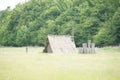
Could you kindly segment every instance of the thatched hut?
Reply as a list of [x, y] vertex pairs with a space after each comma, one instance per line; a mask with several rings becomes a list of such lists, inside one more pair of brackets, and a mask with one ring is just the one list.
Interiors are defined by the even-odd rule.
[[74, 41], [73, 41], [71, 36], [65, 35], [48, 35], [46, 40], [46, 44], [45, 47], [44, 52], [49, 53], [76, 53], [76, 47]]

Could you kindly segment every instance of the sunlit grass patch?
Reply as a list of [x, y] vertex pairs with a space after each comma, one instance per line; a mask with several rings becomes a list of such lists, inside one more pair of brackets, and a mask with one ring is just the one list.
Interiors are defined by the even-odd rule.
[[[98, 51], [102, 51], [101, 52], [94, 54], [42, 54], [42, 52], [43, 48], [37, 47], [29, 47], [29, 51], [28, 54], [26, 54], [25, 49], [25, 47], [21, 47], [23, 48], [0, 48], [0, 80], [119, 80], [120, 78], [119, 73], [120, 75], [120, 53], [116, 51], [115, 53], [109, 52], [103, 49], [99, 49]], [[102, 52], [104, 53], [101, 53]]]

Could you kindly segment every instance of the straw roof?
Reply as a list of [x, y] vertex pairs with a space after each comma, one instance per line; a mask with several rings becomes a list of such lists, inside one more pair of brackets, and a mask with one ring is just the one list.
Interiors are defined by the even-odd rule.
[[72, 36], [64, 35], [48, 35], [47, 38], [46, 46], [45, 47], [44, 52], [51, 53], [76, 53], [76, 47], [74, 42], [71, 37]]

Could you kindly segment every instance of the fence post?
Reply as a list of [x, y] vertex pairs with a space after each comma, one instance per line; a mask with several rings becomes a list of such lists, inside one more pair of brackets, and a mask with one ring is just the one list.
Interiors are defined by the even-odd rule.
[[87, 48], [87, 53], [91, 53], [91, 40], [88, 40], [88, 46], [87, 44], [88, 50]]
[[82, 46], [83, 44], [83, 53], [87, 53], [87, 43], [83, 43]]
[[96, 53], [95, 48], [95, 43], [92, 43], [91, 45], [91, 49], [92, 53]]
[[83, 47], [79, 47], [79, 53], [83, 53]]

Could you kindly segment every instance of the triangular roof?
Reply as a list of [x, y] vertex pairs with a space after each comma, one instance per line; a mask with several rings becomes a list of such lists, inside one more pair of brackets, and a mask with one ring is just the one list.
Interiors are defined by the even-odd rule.
[[76, 47], [74, 42], [71, 37], [72, 36], [64, 35], [48, 35], [47, 38], [47, 42], [45, 47], [45, 51], [48, 52], [50, 51], [48, 51], [47, 50], [49, 45], [49, 50], [51, 50], [52, 53], [76, 53]]

